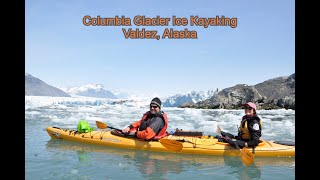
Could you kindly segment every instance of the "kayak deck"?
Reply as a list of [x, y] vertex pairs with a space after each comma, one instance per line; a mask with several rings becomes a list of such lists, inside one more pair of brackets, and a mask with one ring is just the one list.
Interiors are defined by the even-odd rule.
[[[163, 139], [175, 140], [182, 143], [183, 148], [177, 152], [173, 150], [165, 144], [161, 143], [158, 141], [146, 141], [141, 139], [129, 137], [123, 137], [115, 135], [110, 131], [94, 131], [86, 133], [79, 133], [75, 130], [67, 129], [56, 127], [47, 127], [46, 129], [48, 133], [52, 138], [84, 143], [91, 144], [114, 147], [130, 149], [134, 149], [154, 151], [165, 152], [171, 152], [187, 154], [219, 155], [222, 156], [240, 156], [240, 151], [231, 146], [227, 143], [217, 141], [219, 140], [211, 136], [194, 137], [186, 136], [179, 136], [171, 135], [167, 136]], [[287, 157], [295, 156], [295, 146], [293, 146], [278, 144], [273, 141], [261, 141], [258, 146], [255, 147], [254, 152], [254, 156], [270, 156]], [[252, 152], [252, 147], [247, 149]], [[170, 146], [171, 144], [167, 144]]]

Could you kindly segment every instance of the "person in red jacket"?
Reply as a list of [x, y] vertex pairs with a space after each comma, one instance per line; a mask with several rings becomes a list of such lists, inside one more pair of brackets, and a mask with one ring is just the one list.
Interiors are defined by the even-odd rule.
[[146, 112], [140, 120], [135, 122], [131, 124], [127, 127], [122, 130], [123, 133], [136, 136], [136, 137], [147, 140], [157, 140], [168, 135], [167, 129], [168, 125], [168, 119], [166, 113], [164, 113], [161, 109], [161, 100], [157, 97], [156, 97], [151, 100], [150, 105], [150, 110]]

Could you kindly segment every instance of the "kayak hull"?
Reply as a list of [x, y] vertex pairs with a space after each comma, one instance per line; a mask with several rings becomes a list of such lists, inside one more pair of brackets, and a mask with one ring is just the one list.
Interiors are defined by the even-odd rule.
[[[179, 151], [175, 151], [171, 148], [163, 144], [158, 141], [147, 141], [140, 139], [129, 137], [123, 137], [112, 134], [111, 131], [94, 131], [86, 133], [79, 133], [74, 130], [67, 129], [55, 127], [47, 127], [46, 130], [51, 137], [51, 138], [63, 140], [103, 146], [122, 148], [129, 149], [133, 149], [153, 151], [162, 152], [170, 152], [186, 154], [214, 155], [221, 156], [240, 156], [241, 154], [239, 150], [231, 146], [227, 143], [221, 142], [211, 136], [196, 137], [176, 136], [170, 135], [164, 138], [178, 141], [182, 141], [183, 148]], [[254, 149], [254, 156], [267, 156], [288, 157], [295, 156], [295, 146], [284, 145], [280, 144], [274, 143], [274, 141], [261, 141], [258, 146]], [[247, 149], [252, 152], [252, 147]]]

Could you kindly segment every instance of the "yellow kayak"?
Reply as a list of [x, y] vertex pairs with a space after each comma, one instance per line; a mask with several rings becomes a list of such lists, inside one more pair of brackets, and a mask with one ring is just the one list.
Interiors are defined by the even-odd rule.
[[[116, 156], [121, 158], [124, 157], [134, 160], [141, 157], [147, 157], [147, 159], [155, 164], [159, 163], [159, 161], [166, 163], [170, 162], [170, 167], [181, 167], [181, 164], [187, 165], [188, 164], [199, 164], [209, 166], [221, 166], [225, 164], [233, 166], [237, 166], [238, 159], [233, 156], [215, 156], [205, 155], [168, 153], [149, 151], [143, 151], [132, 149], [127, 149], [110, 147], [102, 146], [93, 146], [83, 143], [64, 141], [57, 143], [55, 139], [51, 139], [46, 143], [46, 148], [50, 150], [54, 150], [73, 151], [78, 152], [79, 158], [80, 160], [84, 160], [88, 157], [86, 152], [91, 152], [108, 154]], [[259, 167], [264, 166], [295, 166], [295, 157], [287, 158], [289, 157], [256, 157], [254, 160], [254, 164]], [[153, 162], [156, 161], [157, 163]]]
[[[151, 151], [166, 152], [170, 152], [186, 154], [212, 155], [225, 156], [240, 156], [242, 152], [226, 143], [222, 142], [218, 142], [218, 139], [211, 136], [204, 136], [198, 137], [169, 135], [158, 141], [147, 141], [140, 139], [129, 137], [119, 135], [116, 131], [107, 131], [101, 130], [84, 133], [80, 133], [74, 130], [56, 127], [47, 127], [46, 130], [52, 138], [89, 144], [130, 149], [146, 150]], [[254, 150], [254, 156], [264, 156], [287, 157], [295, 156], [295, 145], [286, 145], [278, 143], [274, 141], [266, 141], [262, 140]], [[249, 152], [253, 152], [253, 148], [248, 148]]]

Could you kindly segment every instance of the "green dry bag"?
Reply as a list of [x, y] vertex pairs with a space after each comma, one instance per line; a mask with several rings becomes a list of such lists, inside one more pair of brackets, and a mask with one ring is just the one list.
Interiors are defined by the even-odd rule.
[[79, 124], [78, 122], [78, 126], [77, 128], [79, 133], [85, 133], [93, 131], [93, 130], [92, 126], [91, 128], [87, 121], [83, 120], [80, 120]]

